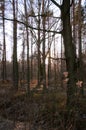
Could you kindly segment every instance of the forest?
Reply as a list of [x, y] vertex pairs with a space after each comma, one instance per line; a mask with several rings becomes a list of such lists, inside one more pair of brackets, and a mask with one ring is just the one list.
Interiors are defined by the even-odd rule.
[[86, 67], [86, 0], [0, 0], [0, 130], [86, 130]]

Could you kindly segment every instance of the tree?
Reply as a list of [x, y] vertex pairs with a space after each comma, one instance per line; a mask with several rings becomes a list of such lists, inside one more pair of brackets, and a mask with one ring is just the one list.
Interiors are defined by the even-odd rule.
[[[50, 60], [51, 55], [50, 52], [51, 54], [50, 49], [50, 33], [48, 33], [48, 49], [49, 53], [48, 60], [48, 73], [47, 71], [48, 75], [48, 80], [47, 78], [48, 82], [48, 86], [50, 86], [50, 82], [51, 72], [51, 58]], [[50, 17], [49, 13], [50, 15], [49, 11], [49, 7], [50, 1], [48, 0], [48, 28], [49, 30], [50, 20], [50, 19], [49, 15]]]
[[22, 78], [24, 81], [25, 77], [25, 39], [24, 32], [23, 30], [23, 35], [22, 48], [23, 46], [22, 53]]
[[[83, 81], [83, 74], [82, 76], [83, 70], [83, 62], [82, 55], [83, 51], [81, 50], [83, 50], [82, 45], [82, 31], [84, 23], [83, 19], [83, 15], [84, 11], [83, 13], [83, 8], [81, 4], [81, 2], [83, 1], [79, 0], [78, 3], [73, 2], [73, 21], [72, 19], [73, 23], [73, 41], [75, 45], [75, 42], [77, 47], [78, 53], [77, 55], [78, 59], [77, 72], [78, 72], [77, 79], [81, 81]], [[83, 85], [81, 89], [82, 91], [82, 95], [83, 93]]]
[[45, 66], [46, 68], [45, 63], [45, 26], [46, 18], [45, 14], [46, 16], [45, 12], [46, 14], [45, 9], [45, 0], [43, 0], [42, 3], [42, 13], [43, 17], [42, 21], [43, 27], [43, 64], [42, 62], [43, 66], [43, 87], [45, 91], [46, 87], [46, 69]]
[[28, 25], [27, 27], [28, 23], [28, 15], [27, 8], [27, 4], [26, 0], [24, 0], [24, 6], [25, 12], [25, 16], [26, 20], [25, 18], [26, 22], [26, 28], [25, 26], [26, 30], [26, 37], [27, 51], [27, 81], [28, 85], [27, 89], [27, 93], [30, 94], [30, 68], [29, 55], [29, 36]]
[[3, 49], [2, 62], [2, 79], [5, 80], [6, 80], [7, 76], [6, 67], [6, 41], [5, 28], [5, 18], [4, 20], [5, 14], [5, 0], [4, 0], [0, 2], [1, 6], [2, 15], [3, 27]]
[[61, 18], [63, 27], [62, 34], [64, 42], [65, 52], [66, 61], [67, 69], [69, 75], [69, 79], [67, 87], [67, 107], [70, 109], [74, 108], [75, 99], [76, 87], [76, 54], [75, 45], [73, 43], [72, 37], [72, 33], [70, 21], [70, 0], [63, 0], [62, 5], [59, 5], [56, 1], [52, 0], [51, 0], [58, 8], [59, 6], [59, 8], [61, 12]]
[[[78, 13], [78, 35], [79, 49], [79, 53], [78, 51], [79, 55], [79, 80], [83, 80], [82, 71], [83, 71], [82, 66], [83, 65], [82, 58], [82, 39], [81, 41], [82, 37], [82, 21], [81, 17], [82, 19], [81, 12], [81, 0], [79, 0], [79, 1], [78, 5], [79, 3], [78, 8], [79, 12]], [[83, 87], [82, 85], [81, 91], [81, 95], [83, 95]]]
[[17, 18], [17, 13], [18, 9], [17, 11], [18, 7], [18, 1], [17, 0], [13, 0], [13, 85], [15, 88], [15, 90], [18, 90], [18, 77], [19, 79], [18, 74], [18, 67], [17, 54], [17, 20], [16, 22]]
[[41, 79], [41, 75], [40, 71], [41, 67], [40, 69], [41, 63], [41, 59], [40, 55], [41, 57], [40, 52], [40, 43], [41, 45], [40, 38], [40, 23], [41, 25], [40, 21], [41, 23], [40, 16], [40, 12], [41, 14], [40, 10], [41, 8], [41, 4], [40, 0], [38, 0], [38, 41], [37, 39], [38, 43], [38, 87], [40, 85]]

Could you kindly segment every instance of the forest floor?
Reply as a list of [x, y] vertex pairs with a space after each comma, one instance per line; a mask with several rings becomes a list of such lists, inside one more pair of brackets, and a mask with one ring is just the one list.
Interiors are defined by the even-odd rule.
[[[65, 89], [60, 88], [55, 89], [57, 90], [47, 90], [46, 92], [40, 91], [42, 90], [38, 91], [31, 92], [30, 96], [28, 96], [24, 90], [20, 89], [15, 93], [12, 89], [12, 85], [10, 84], [0, 84], [0, 130], [53, 130], [64, 130], [64, 123], [66, 107], [66, 91], [63, 90]], [[79, 116], [78, 125], [78, 130], [85, 130], [86, 128], [86, 96], [83, 97], [85, 98], [78, 97], [77, 100], [77, 111]]]

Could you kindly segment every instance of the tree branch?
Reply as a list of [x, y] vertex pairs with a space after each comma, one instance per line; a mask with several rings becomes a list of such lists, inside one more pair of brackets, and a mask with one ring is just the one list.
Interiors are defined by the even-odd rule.
[[56, 1], [52, 0], [51, 0], [52, 2], [53, 3], [59, 8], [61, 9], [61, 7]]
[[49, 57], [50, 59], [55, 60], [66, 60], [66, 58], [59, 58]]
[[[25, 23], [16, 19], [16, 23], [17, 22], [26, 26], [30, 28], [35, 30], [39, 30], [38, 28], [34, 27], [32, 27], [32, 26]], [[59, 31], [47, 30], [46, 29], [44, 30], [40, 28], [40, 32], [41, 31], [49, 32], [59, 34], [63, 33], [62, 32], [62, 31], [57, 32]], [[4, 19], [10, 21], [14, 21], [14, 19], [11, 19], [4, 17]]]
[[74, 0], [72, 0], [70, 6], [71, 8], [72, 4], [73, 6]]

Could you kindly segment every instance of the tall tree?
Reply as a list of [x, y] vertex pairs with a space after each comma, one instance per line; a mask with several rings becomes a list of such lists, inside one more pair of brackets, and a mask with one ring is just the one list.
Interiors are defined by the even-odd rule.
[[42, 17], [43, 30], [43, 64], [42, 62], [43, 66], [43, 87], [45, 91], [46, 88], [46, 72], [45, 59], [45, 26], [46, 18], [45, 5], [45, 0], [43, 0], [42, 3], [42, 13], [43, 19]]
[[28, 1], [24, 0], [24, 6], [25, 12], [25, 16], [26, 20], [25, 18], [26, 22], [26, 37], [27, 41], [26, 39], [27, 49], [27, 83], [28, 81], [27, 93], [30, 94], [30, 68], [29, 55], [29, 36], [28, 23], [28, 15], [27, 6], [27, 2]]
[[70, 109], [74, 108], [73, 104], [75, 103], [75, 98], [76, 88], [75, 90], [76, 86], [76, 53], [75, 46], [72, 41], [72, 32], [70, 22], [70, 0], [63, 0], [62, 5], [59, 5], [56, 1], [52, 0], [51, 0], [56, 6], [60, 8], [61, 14], [61, 18], [63, 26], [62, 34], [64, 42], [65, 51], [65, 55], [66, 59], [67, 70], [69, 74], [69, 79], [67, 87], [67, 107]]
[[13, 85], [15, 88], [15, 90], [18, 90], [18, 77], [19, 79], [18, 74], [18, 67], [17, 54], [17, 19], [18, 5], [18, 0], [13, 0]]
[[[78, 14], [78, 37], [79, 49], [79, 53], [78, 51], [79, 57], [79, 80], [82, 80], [83, 82], [82, 70], [83, 72], [83, 68], [82, 65], [83, 67], [82, 56], [82, 39], [81, 41], [82, 37], [82, 20], [81, 11], [82, 13], [81, 9], [82, 11], [81, 5], [81, 1], [83, 0], [79, 0], [78, 7], [78, 11], [79, 9]], [[83, 85], [81, 89], [81, 92], [82, 96], [84, 91], [83, 90]]]
[[[31, 67], [30, 75], [30, 79], [33, 80], [33, 33], [31, 33], [31, 62], [30, 69]], [[33, 15], [33, 5], [34, 1], [30, 0], [30, 15], [32, 16]], [[30, 23], [33, 27], [33, 17], [32, 17], [30, 19]]]
[[[57, 82], [57, 77], [56, 72], [57, 74], [56, 69], [56, 60], [54, 60], [54, 85], [56, 88]], [[54, 58], [56, 58], [56, 46], [55, 39], [55, 35], [54, 37]]]
[[41, 23], [40, 16], [41, 4], [40, 0], [38, 0], [38, 87], [40, 84], [41, 80], [42, 76], [41, 78], [41, 72], [40, 74], [41, 70], [41, 63], [40, 50], [40, 43], [41, 45], [40, 38], [40, 23], [41, 25], [40, 21]]
[[[48, 48], [49, 52], [48, 61], [48, 73], [47, 71], [48, 75], [48, 80], [47, 78], [48, 82], [48, 86], [50, 86], [50, 82], [51, 72], [51, 58], [50, 60], [51, 55], [50, 52], [51, 54], [50, 45], [50, 33], [48, 33]], [[50, 22], [50, 18], [49, 15], [50, 17], [49, 12], [49, 7], [50, 1], [48, 0], [48, 31], [49, 29]]]
[[2, 76], [3, 80], [6, 80], [7, 76], [6, 67], [6, 44], [5, 31], [5, 18], [4, 20], [5, 14], [5, 0], [2, 2], [2, 12], [3, 26], [3, 51], [2, 64]]
[[22, 43], [23, 41], [22, 46], [23, 47], [22, 54], [22, 78], [24, 81], [25, 77], [25, 38], [24, 34], [25, 35], [23, 30], [23, 39]]

